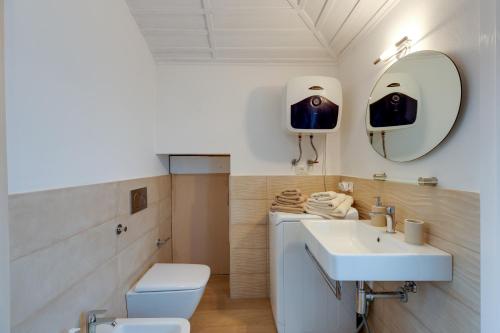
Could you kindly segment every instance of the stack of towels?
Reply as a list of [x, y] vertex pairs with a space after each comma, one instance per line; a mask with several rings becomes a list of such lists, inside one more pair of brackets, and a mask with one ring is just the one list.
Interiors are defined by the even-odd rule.
[[310, 214], [318, 215], [328, 219], [335, 218], [344, 218], [351, 207], [354, 201], [352, 197], [348, 195], [342, 193], [338, 193], [331, 191], [323, 192], [313, 193], [307, 201], [305, 205], [305, 211]]
[[275, 201], [272, 204], [270, 210], [273, 212], [279, 212], [296, 213], [300, 214], [305, 212], [305, 205], [307, 197], [303, 195], [299, 189], [291, 189], [289, 190], [285, 190], [275, 197]]

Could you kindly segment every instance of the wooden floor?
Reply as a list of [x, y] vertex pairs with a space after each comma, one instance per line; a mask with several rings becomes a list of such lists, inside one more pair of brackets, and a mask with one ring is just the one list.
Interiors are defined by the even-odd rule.
[[190, 320], [191, 326], [191, 333], [276, 333], [275, 327], [270, 304], [269, 299], [231, 299], [229, 296], [229, 275], [215, 275], [210, 278], [204, 295], [194, 315]]

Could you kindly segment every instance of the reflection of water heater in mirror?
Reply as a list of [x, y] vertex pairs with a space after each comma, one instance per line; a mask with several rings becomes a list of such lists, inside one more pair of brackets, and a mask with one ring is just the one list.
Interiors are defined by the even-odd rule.
[[321, 76], [303, 76], [291, 79], [287, 84], [286, 93], [286, 115], [287, 127], [290, 131], [298, 133], [331, 133], [336, 131], [340, 125], [342, 108], [342, 91], [340, 82], [336, 78]]
[[371, 96], [367, 114], [367, 128], [368, 132], [379, 132], [407, 128], [412, 126], [416, 123], [418, 115], [418, 106], [420, 98], [420, 90], [418, 84], [410, 75], [403, 73], [388, 73], [379, 81]]

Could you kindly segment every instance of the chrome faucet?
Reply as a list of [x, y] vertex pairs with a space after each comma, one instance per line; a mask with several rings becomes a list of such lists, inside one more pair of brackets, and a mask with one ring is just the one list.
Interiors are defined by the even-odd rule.
[[393, 206], [387, 206], [386, 211], [386, 218], [387, 222], [386, 227], [386, 232], [389, 233], [395, 233], [396, 231], [396, 225], [397, 223], [395, 217], [395, 207]]
[[96, 316], [102, 314], [106, 313], [106, 310], [93, 310], [88, 312], [87, 313], [87, 329], [88, 333], [96, 333], [96, 329], [98, 325], [104, 324], [108, 324], [114, 327], [117, 325], [115, 318], [99, 318]]

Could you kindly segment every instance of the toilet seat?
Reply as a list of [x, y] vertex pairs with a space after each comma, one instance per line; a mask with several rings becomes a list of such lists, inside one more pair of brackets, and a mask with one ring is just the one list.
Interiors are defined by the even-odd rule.
[[192, 264], [161, 264], [157, 263], [151, 267], [137, 283], [134, 288], [134, 291], [138, 293], [149, 292], [155, 292], [176, 291], [200, 289], [205, 287], [210, 276], [210, 271], [209, 266]]

